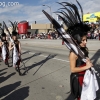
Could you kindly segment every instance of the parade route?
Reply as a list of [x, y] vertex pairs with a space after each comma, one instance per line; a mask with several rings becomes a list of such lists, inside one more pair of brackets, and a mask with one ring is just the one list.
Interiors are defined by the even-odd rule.
[[[62, 46], [61, 40], [47, 40], [29, 39], [23, 39], [25, 40], [20, 40], [22, 45], [22, 61], [23, 61], [25, 65], [25, 70], [22, 62], [20, 66], [21, 71], [23, 74], [23, 76], [19, 76], [18, 74], [13, 67], [9, 67], [9, 69], [5, 64], [4, 66], [4, 62], [0, 62], [0, 100], [67, 100], [68, 97], [70, 93], [70, 75], [69, 56], [69, 51], [63, 44]], [[100, 41], [96, 40], [88, 40], [88, 44], [87, 45], [89, 48], [89, 56], [95, 67], [95, 68], [99, 73], [100, 71]], [[10, 65], [12, 65], [11, 61], [11, 57], [9, 61], [10, 63]], [[100, 98], [99, 96], [96, 100], [99, 100]], [[98, 75], [98, 81], [100, 80]], [[100, 94], [100, 91], [97, 93]]]

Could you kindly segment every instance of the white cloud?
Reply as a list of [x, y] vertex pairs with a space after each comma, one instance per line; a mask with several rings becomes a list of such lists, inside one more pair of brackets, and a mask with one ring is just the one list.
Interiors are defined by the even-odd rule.
[[49, 22], [45, 16], [42, 12], [43, 7], [41, 6], [30, 6], [18, 5], [20, 6], [15, 7], [17, 6], [14, 7], [0, 8], [0, 22], [4, 21], [7, 22], [8, 22], [9, 19], [13, 21], [18, 20], [16, 21], [27, 20], [31, 23], [35, 21], [39, 22], [37, 23], [47, 22], [45, 21]]
[[16, 6], [10, 7], [6, 7], [0, 8], [0, 14], [5, 13], [9, 13], [20, 10], [21, 7], [22, 9], [23, 5], [18, 5]]
[[90, 12], [91, 13], [95, 12], [100, 11], [100, 0], [96, 0], [94, 1], [91, 0], [87, 1], [87, 2], [83, 4], [83, 7], [84, 13]]
[[43, 3], [48, 2], [53, 0], [40, 0], [39, 3]]
[[47, 1], [48, 0], [42, 0], [39, 2], [43, 3]]
[[[79, 2], [82, 6], [84, 13], [86, 13], [90, 12], [91, 13], [100, 11], [100, 0], [78, 0]], [[58, 0], [58, 2], [65, 2], [63, 1], [68, 2], [69, 2], [72, 3], [70, 2], [77, 4], [76, 1], [77, 0]]]
[[[50, 9], [47, 7], [43, 7], [42, 5], [36, 6], [32, 6], [20, 4], [20, 5], [12, 7], [10, 7], [0, 8], [0, 22], [4, 21], [7, 22], [8, 22], [9, 18], [12, 22], [13, 21], [17, 20], [15, 21], [27, 20], [31, 23], [35, 23], [33, 22], [37, 21], [37, 23], [50, 23], [48, 19], [46, 17], [42, 12], [42, 9], [46, 9], [44, 10], [47, 11], [49, 13], [50, 13]], [[90, 0], [87, 1], [87, 0], [82, 1], [84, 0], [81, 0], [79, 1], [83, 8], [84, 12], [84, 13], [91, 12], [89, 13], [93, 12], [100, 11], [100, 5], [99, 7], [100, 1], [100, 0], [94, 0], [96, 1]], [[50, 3], [46, 4], [49, 5], [51, 8], [52, 12], [58, 11], [56, 10], [61, 7], [60, 5], [55, 2], [52, 1], [52, 3], [51, 0], [47, 0], [50, 1]], [[58, 2], [66, 1], [70, 2], [74, 2], [76, 5], [76, 1], [74, 0], [58, 0]], [[41, 0], [41, 3], [44, 2], [48, 1], [46, 0]], [[52, 14], [56, 19], [56, 16], [53, 12]]]

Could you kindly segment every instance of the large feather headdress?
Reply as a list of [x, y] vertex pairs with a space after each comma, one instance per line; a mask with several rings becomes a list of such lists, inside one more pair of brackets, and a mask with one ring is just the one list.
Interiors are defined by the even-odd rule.
[[17, 24], [19, 24], [15, 21], [14, 23], [10, 21], [9, 22], [11, 23], [12, 29], [12, 36], [17, 36], [18, 34], [16, 30], [17, 28]]
[[1, 37], [6, 36], [6, 33], [4, 31], [4, 25], [3, 23], [3, 27], [0, 27], [0, 31]]
[[58, 13], [57, 14], [63, 21], [68, 28], [67, 32], [71, 35], [74, 36], [76, 34], [80, 34], [80, 37], [82, 35], [83, 37], [83, 34], [87, 34], [87, 31], [91, 30], [90, 29], [90, 28], [87, 24], [83, 22], [83, 10], [79, 2], [76, 0], [77, 3], [80, 8], [81, 12], [81, 14], [78, 9], [78, 8], [75, 4], [66, 2], [58, 3], [63, 7], [59, 9], [58, 10], [58, 11], [54, 13]]

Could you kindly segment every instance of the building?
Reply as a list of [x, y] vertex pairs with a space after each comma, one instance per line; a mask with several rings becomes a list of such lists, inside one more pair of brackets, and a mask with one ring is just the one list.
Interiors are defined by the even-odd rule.
[[50, 31], [51, 30], [53, 30], [53, 25], [51, 24], [31, 24], [31, 28], [34, 32], [35, 29], [37, 33], [46, 33]]
[[[47, 23], [49, 24], [31, 24], [31, 30], [28, 31], [30, 32], [43, 33], [48, 33], [50, 31], [54, 31], [55, 30], [53, 26], [54, 25]], [[64, 29], [68, 29], [65, 27], [64, 25]]]
[[91, 23], [92, 22], [97, 23], [95, 22], [100, 22], [100, 12], [94, 12], [96, 13], [92, 13], [84, 14], [83, 17], [83, 21], [86, 22], [90, 22]]
[[[35, 24], [37, 23], [29, 25], [29, 28], [27, 29], [27, 33], [24, 34], [28, 35], [33, 34], [37, 34], [40, 33], [38, 34], [43, 33], [47, 33], [52, 31], [56, 31], [55, 30], [52, 24], [49, 23], [45, 24]], [[8, 27], [8, 28], [10, 32], [11, 34], [12, 32], [12, 27]], [[65, 25], [63, 25], [64, 29], [66, 30], [67, 29]], [[8, 33], [5, 29], [6, 34], [8, 34]], [[18, 29], [17, 31], [19, 32]], [[23, 27], [23, 29], [24, 29], [24, 28]], [[20, 35], [21, 35], [21, 34], [20, 33]], [[22, 33], [22, 35], [23, 35], [23, 34]]]

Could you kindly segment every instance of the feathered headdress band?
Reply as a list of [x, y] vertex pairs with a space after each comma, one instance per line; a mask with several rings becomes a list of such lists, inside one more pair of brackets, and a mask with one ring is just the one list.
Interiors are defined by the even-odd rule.
[[18, 33], [16, 32], [17, 24], [19, 24], [15, 21], [14, 23], [10, 21], [9, 22], [11, 23], [12, 27], [12, 36], [16, 36]]
[[0, 26], [1, 33], [0, 31], [1, 37], [6, 36], [6, 33], [4, 31], [4, 23], [2, 29]]
[[[83, 21], [83, 10], [79, 2], [76, 0], [77, 3], [80, 8], [81, 12], [80, 14], [79, 11], [76, 5], [72, 3], [65, 2], [59, 3], [63, 8], [58, 9], [58, 11], [54, 13], [58, 13], [57, 14], [63, 21], [68, 28], [67, 32], [72, 35], [79, 34], [81, 35], [83, 33], [86, 34], [88, 30], [89, 32], [90, 28], [87, 24], [86, 25]], [[80, 31], [81, 33], [79, 33]]]

